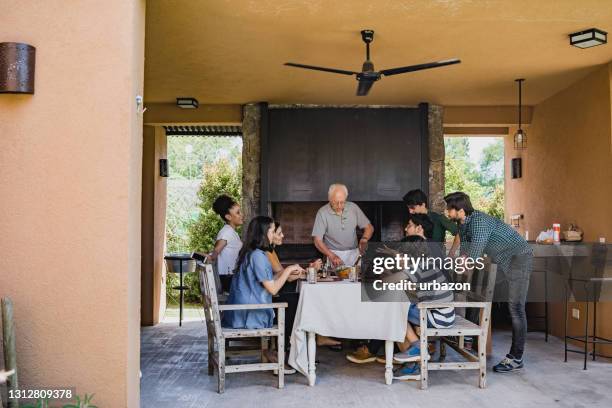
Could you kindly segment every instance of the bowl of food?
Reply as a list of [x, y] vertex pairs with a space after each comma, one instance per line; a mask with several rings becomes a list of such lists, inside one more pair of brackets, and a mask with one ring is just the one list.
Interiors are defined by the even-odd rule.
[[339, 278], [344, 279], [348, 279], [349, 277], [350, 270], [351, 268], [347, 266], [342, 266], [336, 270], [336, 274]]

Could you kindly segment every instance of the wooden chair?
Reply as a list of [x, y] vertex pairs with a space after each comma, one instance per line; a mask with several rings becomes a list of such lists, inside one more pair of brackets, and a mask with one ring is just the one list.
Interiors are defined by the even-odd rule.
[[[471, 282], [471, 290], [456, 297], [466, 297], [460, 301], [444, 303], [430, 302], [422, 302], [417, 305], [420, 310], [420, 330], [421, 367], [420, 382], [421, 389], [426, 389], [428, 385], [428, 370], [479, 370], [479, 388], [486, 388], [486, 346], [488, 338], [492, 300], [496, 277], [497, 265], [487, 262], [481, 271], [473, 270]], [[427, 327], [427, 310], [434, 308], [444, 308], [444, 307], [467, 308], [480, 308], [479, 321], [477, 325], [456, 313], [455, 322], [452, 327], [440, 329]], [[461, 362], [439, 362], [428, 361], [428, 339], [432, 337], [440, 337], [441, 344], [446, 344], [459, 353], [467, 361]], [[463, 336], [471, 336], [477, 339], [478, 347], [477, 356], [464, 348]], [[457, 342], [451, 341], [448, 336], [455, 336], [460, 340]]]
[[[278, 388], [284, 388], [284, 364], [285, 358], [284, 343], [284, 313], [288, 303], [254, 304], [229, 304], [219, 305], [217, 295], [217, 289], [212, 265], [198, 261], [196, 263], [199, 274], [208, 338], [208, 375], [212, 376], [216, 366], [218, 377], [218, 392], [223, 394], [225, 387], [225, 373], [273, 370], [278, 373]], [[241, 339], [259, 337], [263, 346], [266, 337], [276, 337], [278, 346], [277, 363], [263, 363], [226, 365], [226, 339]], [[221, 312], [227, 310], [240, 310], [269, 309], [271, 308], [277, 309], [277, 317], [278, 325], [269, 328], [259, 329], [234, 329], [221, 327]]]

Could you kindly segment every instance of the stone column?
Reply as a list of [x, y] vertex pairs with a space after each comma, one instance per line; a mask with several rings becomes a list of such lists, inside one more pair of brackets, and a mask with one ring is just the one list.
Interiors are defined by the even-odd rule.
[[[251, 103], [243, 106], [243, 114], [242, 131], [243, 137], [242, 164], [243, 169], [242, 182], [242, 211], [244, 215], [244, 221], [245, 227], [249, 223], [252, 218], [260, 213], [260, 197], [261, 175], [260, 171], [261, 155], [261, 115], [262, 113], [261, 104], [257, 103]], [[243, 228], [243, 236], [247, 228]]]
[[445, 208], [445, 204], [443, 199], [445, 188], [444, 172], [445, 168], [445, 157], [443, 123], [443, 118], [444, 110], [442, 106], [429, 104], [428, 109], [429, 152], [429, 207], [434, 211], [439, 212], [443, 212]]

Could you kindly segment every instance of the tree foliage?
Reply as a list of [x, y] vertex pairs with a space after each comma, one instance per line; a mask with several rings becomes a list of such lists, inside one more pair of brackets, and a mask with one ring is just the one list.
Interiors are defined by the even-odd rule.
[[235, 167], [230, 165], [229, 160], [222, 159], [213, 165], [206, 168], [204, 172], [204, 177], [198, 194], [199, 202], [198, 206], [199, 212], [197, 219], [188, 227], [189, 241], [189, 246], [192, 251], [209, 251], [214, 246], [216, 235], [223, 226], [223, 222], [220, 218], [212, 209], [212, 204], [217, 197], [222, 194], [226, 194], [233, 198], [238, 202], [241, 202], [241, 191], [242, 187], [241, 178], [242, 171], [241, 164]]
[[[168, 141], [168, 157], [170, 176], [168, 183], [168, 197], [166, 217], [166, 252], [211, 251], [216, 235], [222, 225], [222, 221], [212, 210], [212, 202], [222, 193], [228, 194], [240, 202], [241, 198], [241, 150], [242, 142], [240, 138], [217, 137], [170, 137]], [[199, 302], [200, 297], [199, 280], [197, 274], [189, 273], [184, 275], [184, 285], [188, 288], [184, 293], [186, 303]], [[166, 292], [168, 304], [178, 304], [178, 292], [172, 288], [178, 285], [178, 274], [167, 274]]]
[[482, 211], [504, 220], [503, 162], [504, 158], [503, 147], [503, 139], [496, 140], [484, 148], [479, 164], [470, 160], [470, 139], [466, 137], [447, 137], [445, 141], [445, 190], [446, 194], [457, 191], [462, 191], [469, 195], [474, 206]]

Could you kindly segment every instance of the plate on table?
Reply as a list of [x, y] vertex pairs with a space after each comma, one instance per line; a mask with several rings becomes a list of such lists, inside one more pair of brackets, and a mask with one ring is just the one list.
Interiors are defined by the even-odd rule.
[[317, 282], [334, 282], [341, 281], [342, 279], [338, 277], [329, 276], [325, 278], [319, 278], [318, 277]]

